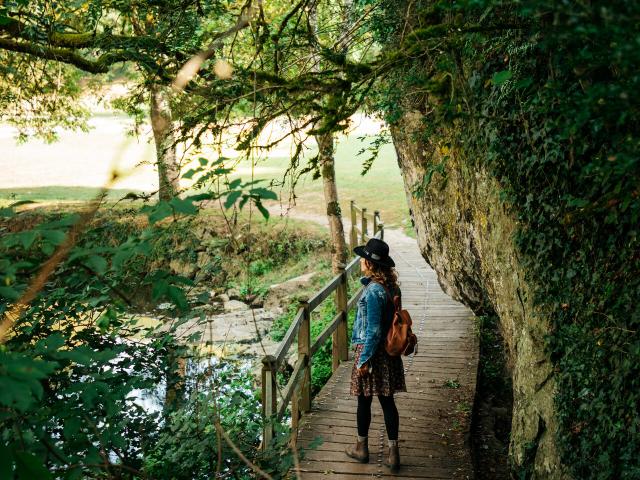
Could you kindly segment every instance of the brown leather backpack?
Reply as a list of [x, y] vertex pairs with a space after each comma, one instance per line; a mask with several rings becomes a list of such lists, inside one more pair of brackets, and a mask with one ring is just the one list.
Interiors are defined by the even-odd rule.
[[401, 297], [398, 295], [392, 297], [387, 287], [381, 284], [385, 290], [390, 301], [394, 308], [393, 316], [387, 332], [385, 347], [386, 352], [391, 356], [409, 355], [417, 351], [417, 337], [413, 333], [411, 328], [412, 322], [409, 312], [401, 308]]

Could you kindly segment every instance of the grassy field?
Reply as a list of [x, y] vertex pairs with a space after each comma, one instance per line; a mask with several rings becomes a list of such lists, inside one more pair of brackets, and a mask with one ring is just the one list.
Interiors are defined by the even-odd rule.
[[[363, 162], [367, 154], [359, 156], [358, 152], [364, 147], [370, 145], [373, 137], [369, 136], [361, 140], [355, 136], [341, 136], [336, 149], [336, 179], [338, 186], [341, 208], [346, 216], [349, 211], [349, 200], [353, 199], [361, 206], [365, 207], [370, 211], [379, 210], [386, 225], [398, 227], [409, 218], [405, 193], [393, 145], [386, 145], [381, 149], [380, 154], [367, 174], [361, 175]], [[296, 188], [296, 210], [321, 215], [325, 213], [322, 179], [313, 180], [312, 175], [307, 175], [301, 179]], [[289, 164], [289, 158], [276, 157], [266, 159], [257, 165], [267, 167], [269, 171], [285, 172]], [[283, 187], [281, 193], [284, 203], [283, 207], [287, 207], [288, 189]], [[256, 178], [270, 179], [275, 176], [266, 174], [257, 174]], [[240, 165], [246, 167], [246, 162]]]
[[[6, 132], [0, 136], [0, 148], [5, 154], [0, 161], [0, 167], [10, 175], [0, 179], [0, 204], [15, 200], [31, 200], [49, 203], [85, 201], [95, 197], [116, 157], [120, 164], [130, 169], [139, 161], [143, 161], [118, 188], [110, 191], [109, 200], [117, 200], [129, 191], [149, 191], [155, 188], [155, 174], [150, 161], [153, 156], [151, 147], [143, 137], [134, 139], [126, 134], [126, 124], [120, 116], [112, 120], [102, 117], [95, 120], [93, 129], [89, 133], [75, 132], [64, 132], [59, 142], [51, 144], [35, 141], [18, 146]], [[368, 154], [358, 155], [359, 151], [370, 144], [374, 137], [355, 135], [339, 137], [336, 152], [337, 181], [342, 210], [348, 216], [349, 199], [371, 210], [380, 210], [386, 226], [403, 227], [409, 219], [403, 184], [392, 145], [384, 145], [368, 174], [361, 176], [362, 165]], [[320, 179], [314, 181], [309, 173], [301, 178], [295, 190], [295, 212], [319, 215], [325, 214], [322, 183]], [[256, 163], [255, 178], [280, 181], [289, 165], [289, 159], [284, 149], [278, 149], [268, 157]], [[277, 188], [284, 211], [290, 206], [290, 193], [288, 187]], [[234, 176], [249, 180], [251, 167], [247, 162], [242, 162]], [[310, 148], [306, 158], [311, 158], [316, 152]]]

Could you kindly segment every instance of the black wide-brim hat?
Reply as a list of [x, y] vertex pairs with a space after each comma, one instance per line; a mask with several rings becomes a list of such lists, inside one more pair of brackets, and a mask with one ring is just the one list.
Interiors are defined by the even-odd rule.
[[384, 266], [391, 267], [395, 267], [395, 263], [389, 255], [389, 247], [387, 243], [377, 238], [370, 238], [365, 246], [358, 246], [354, 248], [354, 253], [374, 263]]

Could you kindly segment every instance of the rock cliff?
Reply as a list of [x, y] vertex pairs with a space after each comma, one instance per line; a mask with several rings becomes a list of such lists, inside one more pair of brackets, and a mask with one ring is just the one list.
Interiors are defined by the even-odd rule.
[[477, 313], [495, 311], [499, 316], [508, 354], [509, 366], [512, 373], [514, 401], [512, 435], [509, 455], [515, 467], [528, 470], [533, 478], [548, 479], [564, 478], [554, 440], [557, 427], [553, 404], [554, 386], [553, 367], [544, 350], [543, 337], [549, 328], [544, 315], [533, 310], [530, 292], [517, 256], [513, 238], [517, 223], [516, 216], [500, 198], [501, 186], [496, 179], [475, 162], [470, 162], [444, 147], [420, 141], [423, 115], [417, 111], [408, 111], [391, 129], [422, 255], [438, 274], [440, 284], [447, 293], [466, 304]]

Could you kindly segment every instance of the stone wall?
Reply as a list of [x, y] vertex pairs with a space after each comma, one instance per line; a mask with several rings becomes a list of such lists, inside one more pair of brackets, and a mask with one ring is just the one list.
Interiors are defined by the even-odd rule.
[[[530, 470], [532, 478], [547, 479], [565, 478], [554, 443], [556, 424], [553, 402], [554, 384], [552, 365], [544, 350], [543, 336], [549, 328], [542, 314], [534, 315], [528, 287], [512, 239], [517, 226], [516, 216], [500, 198], [501, 187], [495, 178], [480, 167], [442, 146], [424, 143], [420, 138], [423, 115], [417, 111], [409, 111], [391, 129], [422, 254], [438, 274], [440, 284], [447, 293], [466, 304], [478, 314], [492, 310], [498, 314], [508, 353], [509, 366], [512, 372], [514, 401], [512, 434], [509, 454], [516, 469]], [[429, 165], [438, 165], [446, 155], [444, 175], [435, 170], [428, 185], [415, 191], [430, 170]]]

